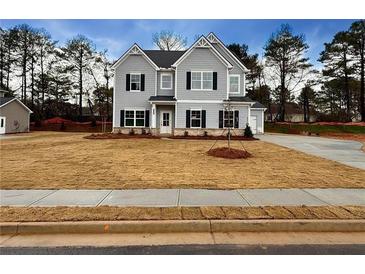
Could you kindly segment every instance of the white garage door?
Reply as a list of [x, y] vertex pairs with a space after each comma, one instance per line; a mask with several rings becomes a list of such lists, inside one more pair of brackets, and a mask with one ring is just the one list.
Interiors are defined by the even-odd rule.
[[251, 116], [250, 122], [250, 126], [253, 134], [256, 134], [257, 132], [257, 116]]

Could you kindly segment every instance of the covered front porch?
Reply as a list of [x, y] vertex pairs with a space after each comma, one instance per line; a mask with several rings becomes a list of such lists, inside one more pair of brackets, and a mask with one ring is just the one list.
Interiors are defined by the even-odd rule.
[[172, 96], [151, 96], [149, 100], [151, 104], [151, 131], [156, 135], [173, 135], [175, 126], [175, 117], [176, 99]]

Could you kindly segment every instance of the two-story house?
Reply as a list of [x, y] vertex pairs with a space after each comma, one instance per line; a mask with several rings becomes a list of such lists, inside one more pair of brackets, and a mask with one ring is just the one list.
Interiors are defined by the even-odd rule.
[[132, 128], [135, 133], [139, 133], [143, 130], [156, 135], [162, 134], [185, 135], [221, 135], [226, 127], [234, 127], [236, 134], [243, 134], [243, 130], [248, 123], [254, 133], [264, 133], [264, 115], [265, 107], [261, 104], [252, 100], [246, 96], [246, 83], [245, 76], [248, 71], [242, 62], [212, 33], [206, 36], [201, 36], [190, 48], [185, 51], [142, 50], [136, 43], [118, 59], [113, 66], [115, 72], [114, 83], [113, 118], [113, 132], [129, 133]]

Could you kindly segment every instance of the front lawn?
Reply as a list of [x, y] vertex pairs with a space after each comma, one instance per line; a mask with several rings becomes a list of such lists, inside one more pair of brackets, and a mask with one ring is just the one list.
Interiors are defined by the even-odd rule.
[[[242, 143], [253, 156], [247, 159], [227, 159], [210, 157], [206, 153], [214, 141], [158, 139], [128, 139], [106, 140], [90, 140], [83, 138], [86, 134], [78, 133], [34, 132], [23, 138], [6, 139], [1, 141], [1, 189], [117, 189], [150, 188], [199, 188], [222, 189], [253, 188], [288, 188], [305, 187], [309, 188], [326, 187], [334, 187], [365, 188], [365, 171], [275, 145], [259, 141], [247, 141]], [[234, 140], [233, 146], [240, 149], [240, 143]], [[226, 141], [218, 141], [217, 145], [225, 145]]]

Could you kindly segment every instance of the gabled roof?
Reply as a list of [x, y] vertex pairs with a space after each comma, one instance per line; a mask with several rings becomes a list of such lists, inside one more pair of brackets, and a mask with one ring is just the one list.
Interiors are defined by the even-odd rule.
[[266, 107], [262, 104], [256, 101], [251, 108], [262, 109], [266, 109]]
[[209, 48], [217, 58], [221, 60], [221, 61], [226, 67], [231, 68], [233, 67], [231, 63], [218, 52], [214, 47], [208, 40], [205, 36], [202, 35], [178, 60], [171, 66], [174, 67], [175, 67], [181, 62], [188, 56], [189, 56], [192, 51], [196, 48]]
[[207, 39], [212, 43], [216, 43], [222, 46], [222, 47], [228, 54], [229, 55], [236, 61], [245, 72], [249, 72], [249, 71], [243, 63], [237, 56], [236, 54], [229, 50], [219, 38], [212, 32], [211, 32], [207, 35]]
[[174, 51], [154, 50], [144, 50], [144, 51], [147, 55], [155, 64], [161, 68], [169, 68], [186, 52], [184, 51]]
[[138, 44], [135, 43], [135, 44], [130, 47], [112, 66], [112, 69], [114, 69], [120, 64], [125, 61], [126, 57], [127, 57], [130, 55], [141, 55], [152, 65], [150, 66], [154, 67], [157, 71], [159, 68], [155, 62], [151, 60], [151, 58], [140, 48]]
[[28, 111], [31, 113], [33, 113], [33, 111], [32, 111], [24, 104], [18, 99], [14, 97], [0, 97], [0, 108], [5, 106], [9, 104], [14, 101], [16, 101], [21, 105]]

